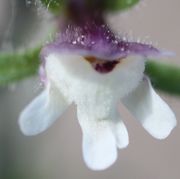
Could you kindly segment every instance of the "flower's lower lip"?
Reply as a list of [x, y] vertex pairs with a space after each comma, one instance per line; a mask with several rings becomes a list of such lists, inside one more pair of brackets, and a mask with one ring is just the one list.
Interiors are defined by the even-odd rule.
[[85, 57], [84, 59], [88, 61], [96, 71], [102, 74], [105, 74], [111, 72], [116, 66], [120, 61], [120, 59], [116, 60], [108, 61], [100, 59], [93, 57]]

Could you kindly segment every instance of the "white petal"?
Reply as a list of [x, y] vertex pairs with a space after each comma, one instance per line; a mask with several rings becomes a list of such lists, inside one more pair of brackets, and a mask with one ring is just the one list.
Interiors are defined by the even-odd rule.
[[102, 94], [104, 90], [110, 89], [111, 91], [110, 95], [116, 96], [118, 98], [126, 95], [137, 87], [139, 83], [143, 78], [144, 66], [144, 58], [137, 56], [132, 56], [127, 58], [121, 59], [120, 63], [116, 65], [116, 67], [111, 72], [104, 74], [97, 72], [92, 66], [84, 57], [76, 55], [70, 55], [64, 52], [64, 54], [50, 54], [46, 59], [46, 70], [48, 77], [52, 79], [55, 83], [61, 85], [62, 92], [71, 100], [75, 100], [76, 96], [80, 97], [87, 94], [92, 93], [96, 90], [100, 91], [100, 89]]
[[167, 137], [175, 126], [176, 126], [176, 119], [174, 114], [170, 108], [156, 93], [151, 86], [151, 85], [148, 79], [144, 79], [141, 83], [136, 90], [135, 90], [128, 96], [123, 99], [123, 102], [132, 113], [138, 121], [140, 121], [145, 129], [154, 137], [159, 139], [163, 139]]
[[124, 148], [128, 145], [129, 141], [128, 133], [124, 124], [122, 121], [117, 122], [119, 123], [105, 121], [101, 121], [99, 122], [98, 122], [94, 125], [90, 124], [91, 126], [91, 130], [90, 130], [86, 128], [83, 130], [83, 153], [84, 159], [89, 168], [93, 169], [94, 170], [103, 170], [109, 167], [116, 161], [117, 157], [117, 147], [122, 148]]
[[117, 152], [116, 141], [115, 136], [112, 130], [112, 126], [110, 121], [108, 119], [102, 118], [104, 119], [97, 118], [96, 119], [92, 112], [92, 115], [88, 114], [88, 116], [85, 111], [85, 107], [84, 109], [80, 108], [83, 106], [77, 106], [77, 113], [79, 122], [82, 129], [83, 135], [83, 146], [82, 144], [83, 150], [83, 154], [84, 160], [88, 167], [93, 170], [103, 170], [107, 168], [112, 165], [115, 161], [117, 157]]
[[35, 135], [42, 132], [48, 128], [65, 110], [67, 108], [68, 104], [67, 102], [61, 94], [59, 90], [57, 90], [54, 86], [50, 85], [52, 86], [47, 87], [44, 91], [31, 102], [22, 112], [19, 119], [19, 124], [22, 131], [25, 135]]
[[98, 129], [95, 129], [89, 133], [84, 131], [83, 134], [83, 153], [84, 159], [89, 168], [90, 168], [93, 170], [103, 170], [107, 168], [112, 165], [115, 161], [117, 157], [117, 151], [115, 138], [113, 134], [110, 129], [102, 126], [100, 127], [101, 124], [97, 124], [99, 125]]
[[116, 124], [114, 121], [113, 127], [113, 131], [116, 138], [116, 143], [118, 147], [119, 148], [121, 149], [127, 147], [127, 146], [129, 143], [129, 139], [128, 132], [126, 128], [126, 127], [122, 121], [123, 120], [119, 120]]

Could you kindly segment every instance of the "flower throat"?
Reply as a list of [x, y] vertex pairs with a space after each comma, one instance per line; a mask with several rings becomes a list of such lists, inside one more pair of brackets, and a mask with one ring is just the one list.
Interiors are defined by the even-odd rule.
[[119, 60], [107, 61], [103, 60], [93, 57], [85, 57], [85, 61], [86, 59], [93, 67], [96, 71], [103, 74], [111, 72], [119, 62]]

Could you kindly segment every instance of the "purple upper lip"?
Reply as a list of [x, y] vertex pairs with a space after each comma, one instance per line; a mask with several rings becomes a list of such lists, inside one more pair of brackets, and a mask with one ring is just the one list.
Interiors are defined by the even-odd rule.
[[76, 24], [67, 25], [61, 33], [59, 33], [55, 41], [49, 44], [43, 48], [42, 53], [42, 57], [46, 56], [50, 53], [72, 53], [84, 56], [89, 56], [96, 57], [103, 60], [113, 61], [131, 55], [139, 55], [147, 57], [148, 56], [160, 55], [160, 51], [152, 46], [150, 45], [135, 42], [131, 42], [123, 40], [122, 38], [118, 37], [109, 29], [107, 25], [103, 24], [97, 24], [94, 22], [88, 22], [80, 26]]

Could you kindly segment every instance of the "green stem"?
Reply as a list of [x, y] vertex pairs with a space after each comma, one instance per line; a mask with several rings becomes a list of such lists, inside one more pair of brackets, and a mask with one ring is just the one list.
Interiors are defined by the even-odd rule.
[[1, 86], [4, 85], [17, 81], [29, 76], [36, 74], [38, 69], [39, 63], [39, 56], [40, 48], [37, 48], [37, 49], [25, 51], [25, 52], [18, 53], [16, 52], [8, 54], [6, 53], [1, 53], [0, 56], [0, 84]]

